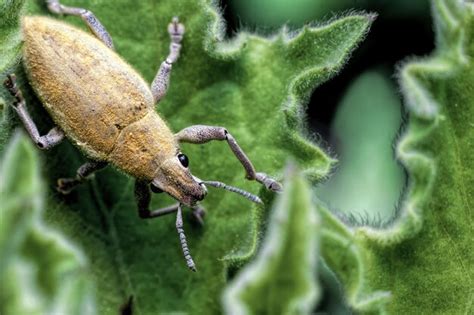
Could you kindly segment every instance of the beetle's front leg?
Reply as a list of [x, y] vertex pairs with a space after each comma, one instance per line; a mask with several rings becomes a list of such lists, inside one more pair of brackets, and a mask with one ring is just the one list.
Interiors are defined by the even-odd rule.
[[59, 192], [63, 194], [67, 194], [71, 192], [76, 186], [84, 182], [91, 175], [95, 172], [104, 168], [109, 164], [107, 162], [99, 161], [89, 161], [79, 167], [76, 173], [76, 177], [72, 178], [62, 178], [58, 179], [56, 188]]
[[174, 17], [168, 27], [168, 32], [170, 36], [171, 41], [169, 50], [169, 54], [166, 59], [161, 65], [152, 83], [151, 88], [155, 103], [159, 102], [165, 95], [167, 91], [169, 84], [170, 76], [173, 63], [178, 59], [181, 47], [181, 43], [185, 30], [183, 24], [179, 23], [178, 17]]
[[[138, 208], [138, 213], [140, 218], [145, 219], [154, 218], [176, 212], [178, 208], [179, 204], [178, 203], [167, 207], [151, 211], [149, 207], [151, 200], [151, 195], [148, 183], [140, 180], [136, 180], [135, 185], [135, 196]], [[196, 221], [201, 225], [205, 224], [204, 223], [203, 219], [205, 215], [205, 209], [198, 205], [195, 205], [192, 209], [192, 219]]]
[[260, 172], [256, 172], [254, 167], [249, 159], [233, 137], [225, 128], [212, 126], [198, 125], [193, 125], [182, 130], [175, 135], [176, 139], [180, 142], [184, 142], [196, 144], [200, 144], [215, 140], [226, 140], [234, 154], [243, 166], [246, 172], [246, 178], [250, 180], [255, 180], [261, 183], [268, 189], [274, 191], [281, 191], [282, 187], [281, 184], [266, 174]]
[[47, 5], [50, 12], [58, 14], [64, 14], [78, 16], [84, 21], [97, 38], [101, 40], [108, 48], [114, 49], [113, 43], [111, 37], [105, 28], [95, 16], [91, 11], [82, 8], [70, 7], [62, 5], [58, 0], [46, 0]]
[[64, 134], [62, 130], [57, 127], [53, 127], [45, 136], [40, 136], [39, 132], [36, 125], [27, 110], [25, 101], [21, 92], [18, 88], [16, 82], [16, 76], [13, 74], [9, 74], [5, 80], [4, 85], [12, 96], [14, 97], [14, 101], [12, 106], [18, 115], [28, 133], [37, 146], [41, 149], [48, 149], [53, 147], [61, 142], [64, 138]]
[[177, 204], [164, 208], [152, 211], [149, 210], [149, 206], [151, 199], [151, 195], [148, 183], [145, 181], [139, 180], [137, 179], [135, 183], [135, 195], [138, 207], [138, 212], [140, 217], [144, 219], [154, 218], [157, 217], [176, 212], [177, 210], [176, 227], [179, 236], [182, 249], [187, 265], [192, 271], [196, 271], [195, 264], [189, 251], [183, 226], [181, 204]]

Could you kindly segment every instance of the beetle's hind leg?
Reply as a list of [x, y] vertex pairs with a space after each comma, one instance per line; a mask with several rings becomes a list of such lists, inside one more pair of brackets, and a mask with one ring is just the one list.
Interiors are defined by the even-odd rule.
[[58, 179], [57, 184], [57, 190], [63, 194], [67, 194], [71, 192], [76, 186], [84, 182], [91, 175], [95, 172], [104, 168], [107, 166], [107, 162], [97, 161], [89, 161], [79, 167], [76, 173], [76, 177], [72, 178], [62, 178]]
[[30, 136], [37, 146], [41, 149], [48, 149], [60, 143], [64, 138], [64, 134], [62, 130], [58, 127], [53, 127], [45, 136], [40, 136], [39, 132], [36, 125], [27, 110], [25, 101], [21, 92], [18, 87], [16, 83], [16, 76], [13, 74], [9, 74], [5, 80], [4, 85], [12, 96], [14, 97], [14, 101], [12, 106], [16, 112], [23, 123], [25, 128]]
[[254, 167], [250, 160], [245, 153], [240, 147], [237, 142], [229, 132], [225, 128], [212, 126], [198, 125], [194, 125], [186, 128], [177, 133], [174, 137], [180, 142], [184, 142], [196, 144], [200, 144], [215, 140], [226, 140], [232, 151], [244, 168], [246, 172], [246, 178], [250, 180], [255, 180], [263, 185], [268, 189], [274, 191], [281, 191], [282, 187], [281, 184], [266, 174], [260, 172], [256, 172]]
[[62, 14], [78, 16], [84, 21], [97, 38], [101, 40], [108, 48], [114, 49], [113, 42], [111, 37], [105, 28], [95, 16], [91, 11], [82, 8], [70, 7], [60, 4], [59, 0], [46, 0], [47, 5], [50, 12], [58, 14]]
[[184, 25], [180, 23], [177, 17], [174, 17], [171, 22], [168, 26], [168, 32], [170, 36], [171, 41], [169, 49], [169, 53], [165, 61], [163, 61], [152, 83], [151, 88], [155, 103], [159, 102], [165, 95], [168, 89], [172, 65], [178, 59], [181, 47], [181, 43], [185, 30]]

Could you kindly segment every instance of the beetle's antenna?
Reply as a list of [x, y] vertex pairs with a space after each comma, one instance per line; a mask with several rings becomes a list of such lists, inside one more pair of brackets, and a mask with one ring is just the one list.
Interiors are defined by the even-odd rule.
[[193, 271], [196, 272], [196, 269], [195, 264], [189, 251], [183, 227], [182, 211], [181, 207], [183, 206], [180, 203], [177, 210], [176, 227], [180, 240], [183, 253], [185, 259], [188, 267]]
[[239, 194], [243, 196], [251, 201], [255, 203], [262, 204], [263, 204], [262, 200], [259, 197], [248, 192], [236, 187], [230, 186], [224, 183], [216, 181], [201, 181], [206, 185], [207, 185], [218, 188], [222, 188], [229, 191]]

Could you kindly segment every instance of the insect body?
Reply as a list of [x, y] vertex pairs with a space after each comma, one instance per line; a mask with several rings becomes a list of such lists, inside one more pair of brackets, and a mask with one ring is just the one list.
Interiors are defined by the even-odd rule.
[[69, 25], [44, 17], [25, 17], [23, 21], [24, 49], [24, 64], [33, 87], [54, 121], [58, 124], [65, 135], [94, 160], [108, 162], [129, 174], [141, 179], [151, 181], [159, 176], [158, 171], [173, 178], [174, 182], [167, 181], [160, 183], [164, 190], [189, 205], [196, 199], [202, 199], [204, 192], [202, 187], [196, 183], [188, 169], [182, 166], [176, 156], [180, 150], [173, 134], [166, 124], [154, 110], [154, 99], [150, 89], [141, 77], [113, 51], [104, 46], [102, 42], [88, 34]]
[[[150, 88], [136, 71], [119, 57], [114, 51], [111, 37], [93, 14], [87, 10], [63, 6], [56, 0], [47, 0], [48, 6], [53, 13], [70, 14], [80, 16], [93, 32], [94, 36], [61, 22], [43, 17], [23, 17], [22, 24], [24, 42], [23, 62], [31, 84], [57, 126], [44, 136], [40, 136], [35, 124], [26, 109], [24, 100], [15, 83], [14, 75], [9, 76], [4, 84], [15, 98], [13, 105], [28, 132], [40, 149], [48, 149], [59, 143], [66, 137], [82, 150], [91, 160], [80, 167], [75, 178], [58, 179], [58, 191], [67, 193], [94, 172], [110, 164], [136, 178], [135, 192], [140, 218], [152, 218], [177, 211], [176, 225], [188, 267], [195, 271], [194, 263], [189, 253], [184, 234], [181, 210], [183, 204], [192, 208], [196, 216], [201, 220], [202, 208], [196, 204], [207, 194], [206, 184], [236, 192], [255, 202], [261, 201], [257, 197], [237, 188], [213, 181], [202, 181], [192, 175], [188, 167], [188, 158], [180, 151], [179, 142], [204, 143], [213, 140], [225, 140], [245, 168], [248, 180], [256, 180], [272, 190], [277, 191], [281, 189], [281, 185], [264, 173], [256, 173], [250, 161], [226, 128], [200, 125], [188, 127], [173, 135], [167, 124], [154, 110], [155, 104], [166, 94], [172, 65], [178, 58], [185, 27], [174, 18], [168, 29], [171, 40], [170, 53], [161, 66]], [[150, 190], [157, 192], [165, 191], [180, 203], [167, 208], [149, 211]]]

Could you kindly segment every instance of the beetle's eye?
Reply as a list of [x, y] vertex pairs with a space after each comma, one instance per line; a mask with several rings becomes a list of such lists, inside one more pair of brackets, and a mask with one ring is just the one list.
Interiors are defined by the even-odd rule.
[[182, 165], [187, 168], [189, 164], [189, 160], [188, 160], [187, 156], [181, 153], [181, 154], [178, 155], [178, 158]]

